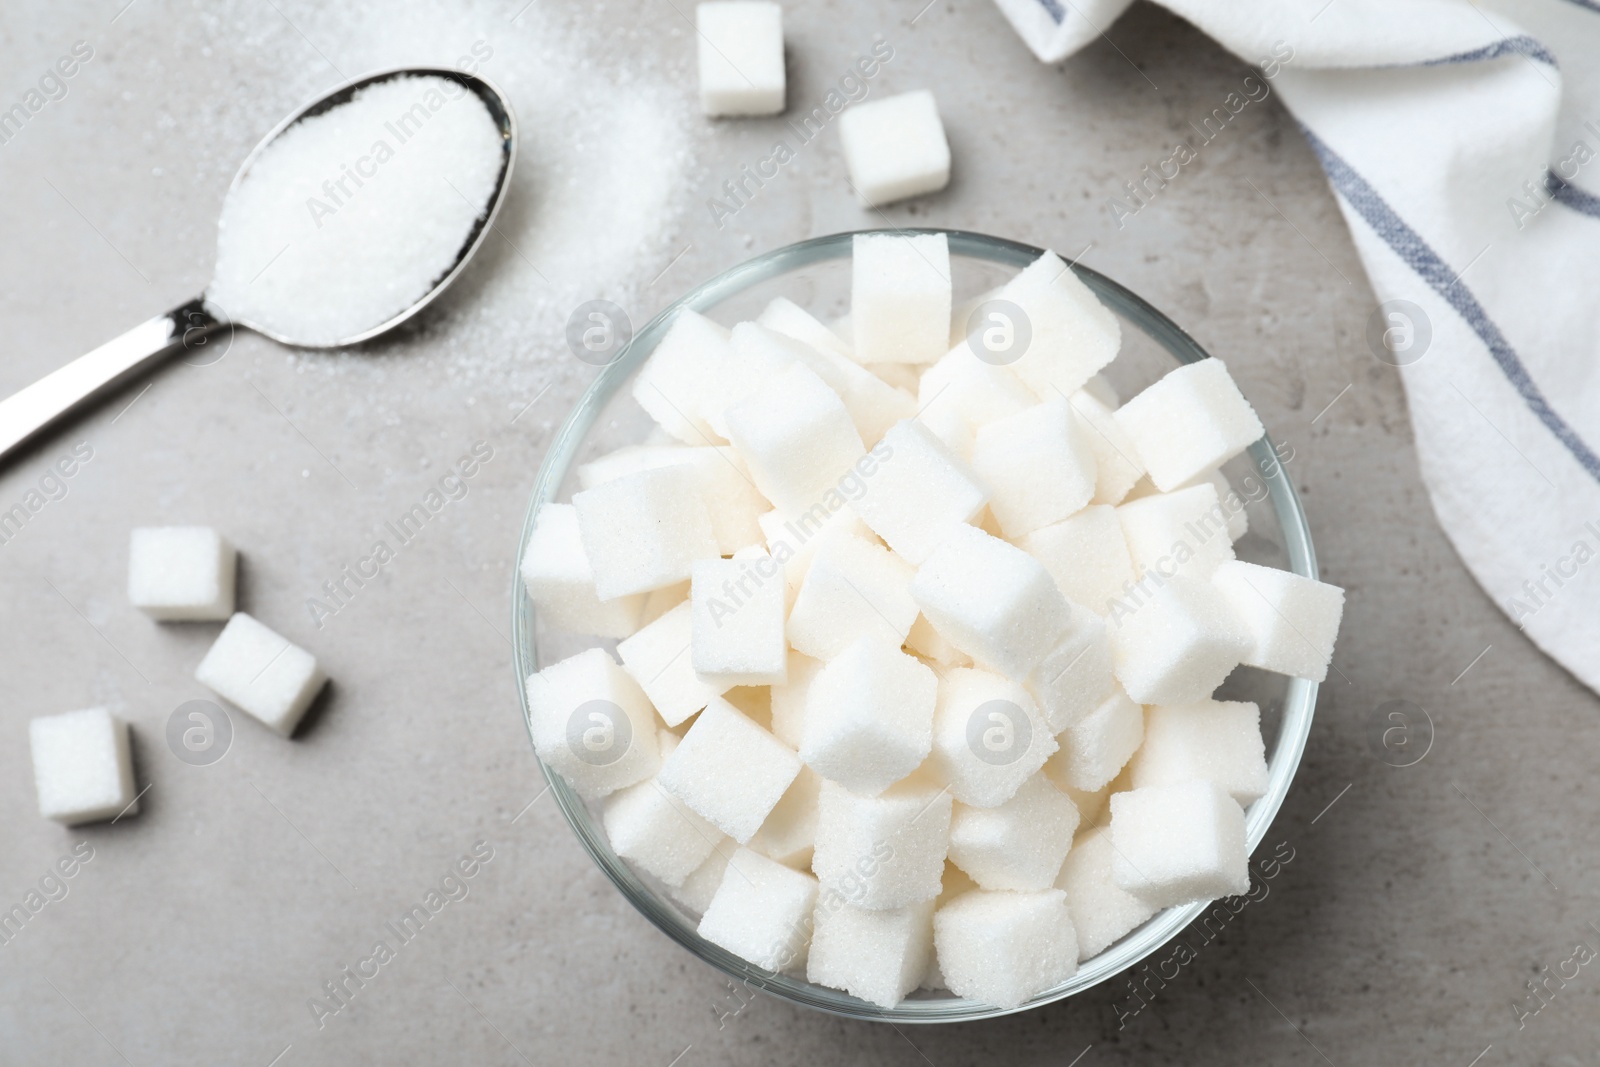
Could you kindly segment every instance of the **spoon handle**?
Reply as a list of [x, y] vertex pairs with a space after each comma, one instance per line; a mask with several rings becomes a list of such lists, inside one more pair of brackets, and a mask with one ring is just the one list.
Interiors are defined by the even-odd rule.
[[0, 402], [0, 459], [12, 452], [20, 443], [79, 404], [181, 348], [193, 350], [206, 343], [211, 334], [228, 326], [205, 307], [203, 297], [197, 297], [184, 305], [150, 319], [43, 377]]

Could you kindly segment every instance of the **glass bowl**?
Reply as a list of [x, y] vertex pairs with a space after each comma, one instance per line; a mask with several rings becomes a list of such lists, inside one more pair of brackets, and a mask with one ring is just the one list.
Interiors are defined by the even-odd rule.
[[[615, 642], [538, 629], [536, 609], [521, 580], [522, 554], [542, 505], [571, 498], [577, 466], [623, 445], [641, 443], [654, 425], [623, 387], [651, 353], [679, 309], [691, 308], [727, 325], [754, 318], [771, 298], [784, 295], [825, 320], [848, 312], [853, 234], [843, 233], [800, 242], [754, 258], [702, 284], [661, 312], [602, 370], [558, 432], [539, 471], [523, 527], [513, 591], [513, 643], [525, 724], [531, 728], [525, 679], [542, 666], [592, 646], [614, 648]], [[698, 918], [671, 899], [666, 889], [619, 858], [610, 847], [598, 816], [560, 776], [543, 767], [555, 800], [585, 849], [630, 903], [669, 937], [731, 978], [794, 1003], [845, 1017], [899, 1023], [941, 1023], [990, 1018], [1055, 1002], [1115, 977], [1160, 949], [1214, 903], [1195, 903], [1162, 911], [1083, 964], [1072, 977], [1013, 1009], [1003, 1009], [945, 992], [919, 991], [889, 1010], [795, 976], [764, 971], [697, 935]], [[1247, 504], [1250, 531], [1235, 545], [1239, 557], [1316, 578], [1318, 570], [1305, 515], [1283, 466], [1293, 455], [1264, 436], [1224, 470]], [[1217, 695], [1255, 701], [1261, 708], [1270, 766], [1269, 789], [1247, 811], [1248, 844], [1252, 853], [1262, 841], [1289, 788], [1311, 729], [1317, 684], [1240, 667]], [[1138, 295], [1089, 268], [1073, 265], [1075, 272], [1123, 324], [1123, 351], [1105, 374], [1123, 397], [1130, 396], [1177, 364], [1194, 362], [1208, 355], [1188, 334]], [[956, 302], [995, 287], [1043, 253], [1039, 247], [962, 231], [913, 230], [896, 233], [947, 233]]]

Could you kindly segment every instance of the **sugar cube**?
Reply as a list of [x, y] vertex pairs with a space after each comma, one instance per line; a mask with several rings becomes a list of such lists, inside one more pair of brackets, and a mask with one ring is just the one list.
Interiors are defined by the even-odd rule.
[[612, 638], [626, 637], [637, 629], [645, 606], [645, 595], [635, 594], [601, 602], [595, 590], [593, 573], [582, 544], [575, 507], [549, 501], [541, 506], [523, 556], [521, 576], [544, 622], [552, 628]]
[[661, 767], [655, 716], [643, 691], [603, 649], [589, 649], [547, 667], [527, 678], [526, 695], [530, 728], [538, 757], [587, 799], [596, 800], [650, 777]]
[[786, 85], [781, 4], [767, 0], [709, 0], [696, 5], [700, 99], [703, 112], [710, 116], [753, 116], [778, 114], [784, 110]]
[[1008, 367], [1042, 400], [1071, 396], [1116, 356], [1120, 343], [1120, 323], [1057, 254], [1047, 251], [1010, 281], [999, 297], [1020, 307], [1031, 335], [1025, 349]]
[[973, 331], [995, 323], [982, 321], [974, 322], [973, 317], [983, 305], [998, 298], [1003, 287], [997, 286], [953, 304], [948, 343], [951, 348], [964, 344]]
[[1207, 781], [1193, 780], [1114, 794], [1111, 799], [1110, 836], [1114, 851], [1113, 876], [1116, 885], [1158, 908], [1246, 893], [1250, 889], [1244, 812], [1220, 785]]
[[662, 617], [673, 608], [686, 602], [689, 594], [690, 583], [685, 581], [656, 589], [644, 595], [644, 603], [639, 622], [640, 629]]
[[910, 585], [911, 596], [937, 631], [981, 664], [1013, 678], [1026, 677], [1051, 650], [1068, 624], [1071, 609], [1042, 565], [1020, 549], [970, 526], [957, 526], [918, 569]]
[[1119, 887], [1113, 879], [1114, 852], [1109, 827], [1098, 827], [1078, 836], [1067, 855], [1054, 886], [1063, 891], [1076, 928], [1080, 961], [1092, 958], [1150, 918], [1157, 910], [1151, 904]]
[[744, 459], [757, 487], [781, 511], [790, 516], [803, 514], [831, 492], [837, 493], [839, 480], [848, 475], [865, 450], [855, 425], [841, 398], [808, 368], [797, 364], [768, 382], [757, 394], [728, 409], [725, 414], [730, 440]]
[[1071, 395], [1070, 402], [1078, 419], [1082, 437], [1086, 440], [1095, 458], [1096, 482], [1093, 503], [1114, 505], [1122, 502], [1145, 472], [1132, 441], [1115, 418], [1113, 407], [1098, 397], [1087, 387]]
[[893, 423], [916, 414], [916, 401], [914, 396], [890, 385], [848, 356], [831, 349], [818, 348], [755, 323], [745, 322], [735, 326], [731, 336], [737, 364], [750, 363], [751, 373], [775, 375], [795, 363], [806, 366], [841, 397], [864, 443], [876, 443]]
[[1116, 419], [1132, 441], [1156, 488], [1170, 492], [1202, 473], [1221, 466], [1264, 435], [1264, 427], [1221, 361], [1211, 357], [1175, 369], [1116, 410]]
[[852, 995], [885, 1008], [891, 1008], [920, 985], [932, 958], [932, 919], [935, 906], [931, 900], [895, 910], [871, 910], [844, 903], [830, 909], [825, 901], [818, 905], [807, 966], [807, 979], [813, 983], [844, 990]]
[[913, 772], [929, 754], [938, 682], [932, 670], [898, 649], [898, 643], [876, 634], [866, 634], [854, 641], [824, 666], [811, 683], [805, 710], [800, 758], [818, 773], [856, 793], [873, 796]]
[[1144, 737], [1144, 710], [1119, 689], [1115, 690], [1085, 717], [1067, 728], [1058, 738], [1061, 747], [1052, 760], [1053, 777], [1080, 791], [1093, 792], [1103, 788], [1115, 778], [1139, 747]]
[[1119, 607], [1112, 617], [1116, 624], [1110, 635], [1115, 674], [1129, 696], [1141, 704], [1183, 704], [1209, 697], [1251, 650], [1251, 635], [1226, 596], [1211, 584], [1183, 577], [1170, 578], [1130, 610]]
[[703, 914], [709, 906], [727, 869], [730, 857], [737, 848], [728, 838], [723, 837], [721, 842], [709, 855], [705, 861], [678, 886], [668, 888], [672, 897], [691, 911]]
[[40, 815], [68, 826], [111, 819], [125, 812], [137, 811], [127, 723], [102, 708], [92, 708], [32, 719], [29, 723], [29, 740]]
[[927, 620], [919, 613], [906, 637], [905, 646], [914, 653], [943, 667], [964, 667], [973, 665], [972, 659], [938, 633]]
[[1236, 542], [1248, 532], [1249, 524], [1245, 498], [1235, 490], [1230, 481], [1222, 471], [1214, 470], [1193, 479], [1188, 485], [1195, 485], [1206, 481], [1216, 489], [1223, 514], [1225, 515], [1228, 535], [1231, 541]]
[[235, 607], [236, 552], [233, 546], [210, 527], [136, 527], [130, 534], [128, 593], [131, 604], [157, 620], [220, 620], [229, 618]]
[[879, 459], [877, 470], [864, 480], [864, 489], [850, 504], [863, 521], [902, 557], [914, 565], [924, 562], [953, 528], [974, 518], [984, 505], [988, 496], [975, 471], [917, 420], [905, 420], [890, 429], [872, 454]]
[[853, 350], [856, 358], [864, 364], [887, 363], [931, 364], [945, 354], [951, 299], [950, 267], [947, 236], [940, 233], [914, 235], [858, 234], [853, 238], [852, 301]]
[[1197, 779], [1211, 781], [1223, 787], [1236, 802], [1245, 807], [1265, 794], [1269, 776], [1257, 704], [1245, 702], [1221, 702], [1210, 699], [1186, 705], [1153, 706], [1145, 710], [1144, 739], [1128, 770], [1134, 789]]
[[1125, 593], [1135, 578], [1130, 552], [1116, 508], [1101, 504], [1092, 504], [1066, 519], [1030, 532], [1018, 541], [1018, 545], [1044, 565], [1065, 598], [1103, 616], [1109, 613], [1111, 602]]
[[733, 685], [761, 686], [782, 683], [786, 678], [787, 652], [785, 637], [785, 588], [780, 566], [759, 548], [754, 554], [742, 557], [695, 561], [692, 574], [692, 659], [695, 672], [718, 683], [726, 681]]
[[295, 645], [246, 613], [236, 612], [228, 621], [194, 672], [197, 680], [286, 738], [291, 735], [327, 679], [313, 654]]
[[854, 359], [846, 339], [787, 298], [779, 296], [771, 300], [755, 321], [758, 325], [807, 344], [816, 349], [833, 352]]
[[821, 661], [790, 649], [787, 655], [786, 681], [770, 687], [771, 727], [773, 734], [786, 745], [798, 751], [802, 739], [806, 705], [811, 684], [824, 665]]
[[1248, 645], [1241, 662], [1263, 669], [1319, 682], [1325, 680], [1343, 612], [1344, 592], [1341, 588], [1286, 571], [1238, 561], [1230, 561], [1218, 567], [1212, 577], [1212, 585], [1219, 590], [1248, 634]]
[[1057, 773], [1054, 763], [1047, 763], [1044, 771], [1058, 788], [1073, 801], [1080, 815], [1080, 828], [1094, 826], [1102, 822], [1102, 815], [1106, 814], [1109, 798], [1117, 783], [1117, 779], [1096, 791], [1085, 791], [1074, 788]]
[[578, 467], [578, 478], [581, 489], [588, 489], [638, 471], [679, 464], [688, 468], [712, 522], [713, 535], [721, 552], [730, 554], [762, 540], [758, 519], [770, 506], [757, 490], [737, 452], [729, 446], [642, 445], [625, 447]]
[[825, 781], [821, 789], [813, 868], [823, 886], [856, 906], [876, 910], [905, 907], [938, 897], [948, 847], [952, 802], [947, 790], [935, 790], [915, 781], [895, 786], [874, 797], [859, 797], [836, 783]]
[[1233, 544], [1228, 534], [1226, 516], [1220, 504], [1215, 487], [1208, 481], [1168, 493], [1156, 493], [1121, 505], [1116, 510], [1137, 577], [1153, 570], [1162, 580], [1179, 574], [1196, 579], [1207, 579], [1222, 561], [1234, 558]]
[[993, 808], [1011, 798], [1022, 783], [1040, 769], [1058, 746], [1027, 690], [1020, 685], [991, 672], [972, 668], [956, 668], [946, 671], [940, 681], [934, 724], [932, 764], [949, 783], [951, 794], [964, 805]]
[[766, 513], [759, 519], [769, 553], [783, 565], [788, 603], [791, 609], [818, 549], [833, 537], [847, 534], [856, 536], [870, 543], [876, 543], [875, 536], [842, 501], [835, 511], [822, 501], [798, 517], [787, 518], [775, 509]]
[[[677, 886], [702, 865], [725, 835], [669, 793], [652, 777], [613, 793], [604, 801], [602, 821], [608, 839], [615, 853], [671, 886]], [[664, 757], [676, 748], [679, 739], [665, 730], [658, 732], [658, 749]]]
[[750, 848], [784, 864], [801, 870], [810, 866], [819, 815], [819, 800], [823, 779], [808, 767], [802, 767], [799, 773], [748, 843]]
[[1040, 774], [1028, 778], [1010, 799], [995, 807], [974, 807], [959, 803], [955, 805], [950, 830], [949, 859], [984, 888], [1026, 890], [1050, 888], [1071, 845], [1080, 817], [1075, 803]]
[[685, 600], [617, 645], [617, 652], [625, 670], [643, 690], [667, 726], [676, 727], [716, 697], [728, 691], [734, 685], [730, 680], [702, 677], [694, 670], [692, 652], [693, 606]]
[[1028, 687], [1038, 702], [1041, 713], [1052, 732], [1058, 734], [1090, 713], [1114, 689], [1113, 651], [1105, 623], [1091, 611], [1074, 605], [1067, 626], [1054, 645], [1027, 679]]
[[952, 993], [1008, 1009], [1019, 1007], [1028, 999], [1063, 982], [1077, 971], [1078, 952], [1076, 935], [1063, 892], [1052, 888], [1032, 891], [970, 891], [941, 906], [934, 916], [935, 945], [942, 976]]
[[799, 756], [721, 697], [714, 697], [694, 721], [678, 748], [663, 762], [658, 778], [662, 786], [739, 843], [748, 843], [796, 777], [801, 767]]
[[818, 895], [818, 880], [811, 875], [792, 869], [745, 847], [731, 856], [715, 895], [705, 911], [698, 928], [699, 935], [768, 972], [779, 973], [803, 968], [812, 929], [813, 915]]
[[1095, 456], [1079, 430], [1067, 398], [1057, 397], [983, 426], [976, 433], [972, 466], [990, 491], [989, 506], [1008, 540], [1069, 517], [1089, 503], [1096, 490]]
[[857, 105], [844, 111], [839, 118], [840, 139], [851, 181], [859, 198], [869, 207], [881, 206], [902, 199], [943, 189], [949, 182], [950, 152], [934, 96], [926, 90], [916, 90]]
[[911, 567], [888, 550], [853, 535], [844, 534], [828, 538], [816, 551], [786, 625], [789, 641], [796, 650], [818, 659], [830, 660], [863, 635], [873, 635], [903, 642], [919, 610], [910, 590], [914, 572]]
[[692, 473], [680, 464], [640, 471], [579, 492], [573, 496], [581, 538], [594, 575], [597, 595], [603, 600], [644, 592], [690, 578], [693, 561], [720, 555], [708, 511], [697, 492]]
[[732, 357], [728, 330], [690, 309], [681, 310], [650, 356], [635, 375], [630, 388], [633, 397], [671, 437], [692, 445], [715, 444], [721, 439], [706, 421], [720, 394], [719, 381]]

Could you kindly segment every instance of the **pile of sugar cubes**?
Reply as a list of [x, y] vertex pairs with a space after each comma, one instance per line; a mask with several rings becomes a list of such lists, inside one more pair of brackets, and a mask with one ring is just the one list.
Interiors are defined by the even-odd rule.
[[[944, 189], [950, 180], [951, 153], [933, 93], [918, 89], [864, 102], [871, 80], [894, 54], [893, 46], [881, 39], [844, 74], [840, 87], [819, 96], [812, 106], [802, 106], [792, 126], [804, 144], [838, 115], [840, 140], [853, 191], [866, 206], [873, 207]], [[709, 0], [696, 6], [696, 31], [700, 102], [704, 114], [721, 118], [780, 115], [788, 104], [781, 5], [773, 0]], [[747, 182], [762, 182], [747, 170], [738, 182], [729, 182], [730, 196], [753, 193]], [[843, 88], [849, 88], [849, 100], [861, 93], [863, 101], [847, 108]]]
[[[1322, 681], [1344, 606], [1340, 588], [1236, 559], [1232, 543], [1246, 531], [1242, 501], [1218, 469], [1265, 432], [1224, 365], [1213, 358], [1176, 369], [1121, 406], [1099, 373], [1119, 353], [1119, 323], [1057, 255], [1047, 252], [998, 291], [953, 309], [946, 235], [856, 235], [849, 325], [830, 327], [783, 297], [731, 329], [683, 310], [632, 382], [632, 396], [659, 424], [653, 443], [623, 448], [580, 467], [572, 502], [543, 505], [524, 555], [523, 578], [545, 627], [612, 639], [532, 674], [526, 692], [539, 757], [599, 810], [612, 848], [700, 916], [699, 934], [766, 972], [789, 972], [888, 1008], [921, 987], [1010, 1008], [1055, 985], [1161, 908], [1247, 891], [1245, 808], [1268, 789], [1258, 706], [1212, 698], [1239, 664]], [[1010, 308], [1013, 351], [965, 336], [972, 307]]]
[[[284, 737], [291, 735], [327, 679], [313, 654], [285, 639], [247, 613], [234, 611], [238, 553], [233, 545], [211, 527], [137, 527], [130, 534], [128, 597], [132, 605], [159, 622], [227, 621], [195, 672], [196, 680]], [[116, 819], [138, 810], [127, 723], [101, 707], [36, 718], [30, 721], [30, 747], [41, 816], [69, 825]]]

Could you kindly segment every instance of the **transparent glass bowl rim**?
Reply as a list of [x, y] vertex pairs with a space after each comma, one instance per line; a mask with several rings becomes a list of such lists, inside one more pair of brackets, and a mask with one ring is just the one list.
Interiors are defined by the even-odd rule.
[[[909, 999], [889, 1010], [791, 975], [767, 972], [698, 936], [694, 924], [612, 852], [603, 830], [574, 789], [540, 761], [552, 795], [585, 850], [630, 903], [666, 935], [732, 979], [800, 1005], [843, 1017], [898, 1023], [941, 1023], [987, 1019], [1035, 1008], [1066, 998], [1116, 976], [1162, 948], [1212, 904], [1207, 901], [1166, 909], [1080, 967], [1071, 978], [1010, 1010], [963, 998]], [[750, 287], [819, 262], [851, 257], [854, 231], [798, 242], [755, 257], [699, 285], [656, 315], [597, 376], [553, 439], [538, 475], [519, 541], [512, 593], [514, 663], [525, 728], [533, 740], [525, 679], [538, 669], [534, 606], [521, 578], [523, 554], [541, 506], [555, 498], [597, 417], [655, 347], [676, 314], [684, 308], [705, 312]], [[1277, 738], [1270, 754], [1268, 791], [1246, 811], [1247, 843], [1253, 854], [1279, 810], [1297, 770], [1312, 724], [1318, 684], [1301, 679], [1288, 679]], [[1175, 323], [1132, 291], [1090, 268], [1074, 263], [1072, 269], [1097, 297], [1183, 364], [1208, 358], [1208, 353]], [[1292, 572], [1313, 578], [1319, 575], [1307, 520], [1291, 481], [1282, 472], [1269, 436], [1251, 446], [1250, 455], [1268, 488]], [[1044, 249], [979, 233], [939, 229], [859, 230], [863, 233], [947, 234], [950, 254], [1021, 269], [1039, 257]]]

